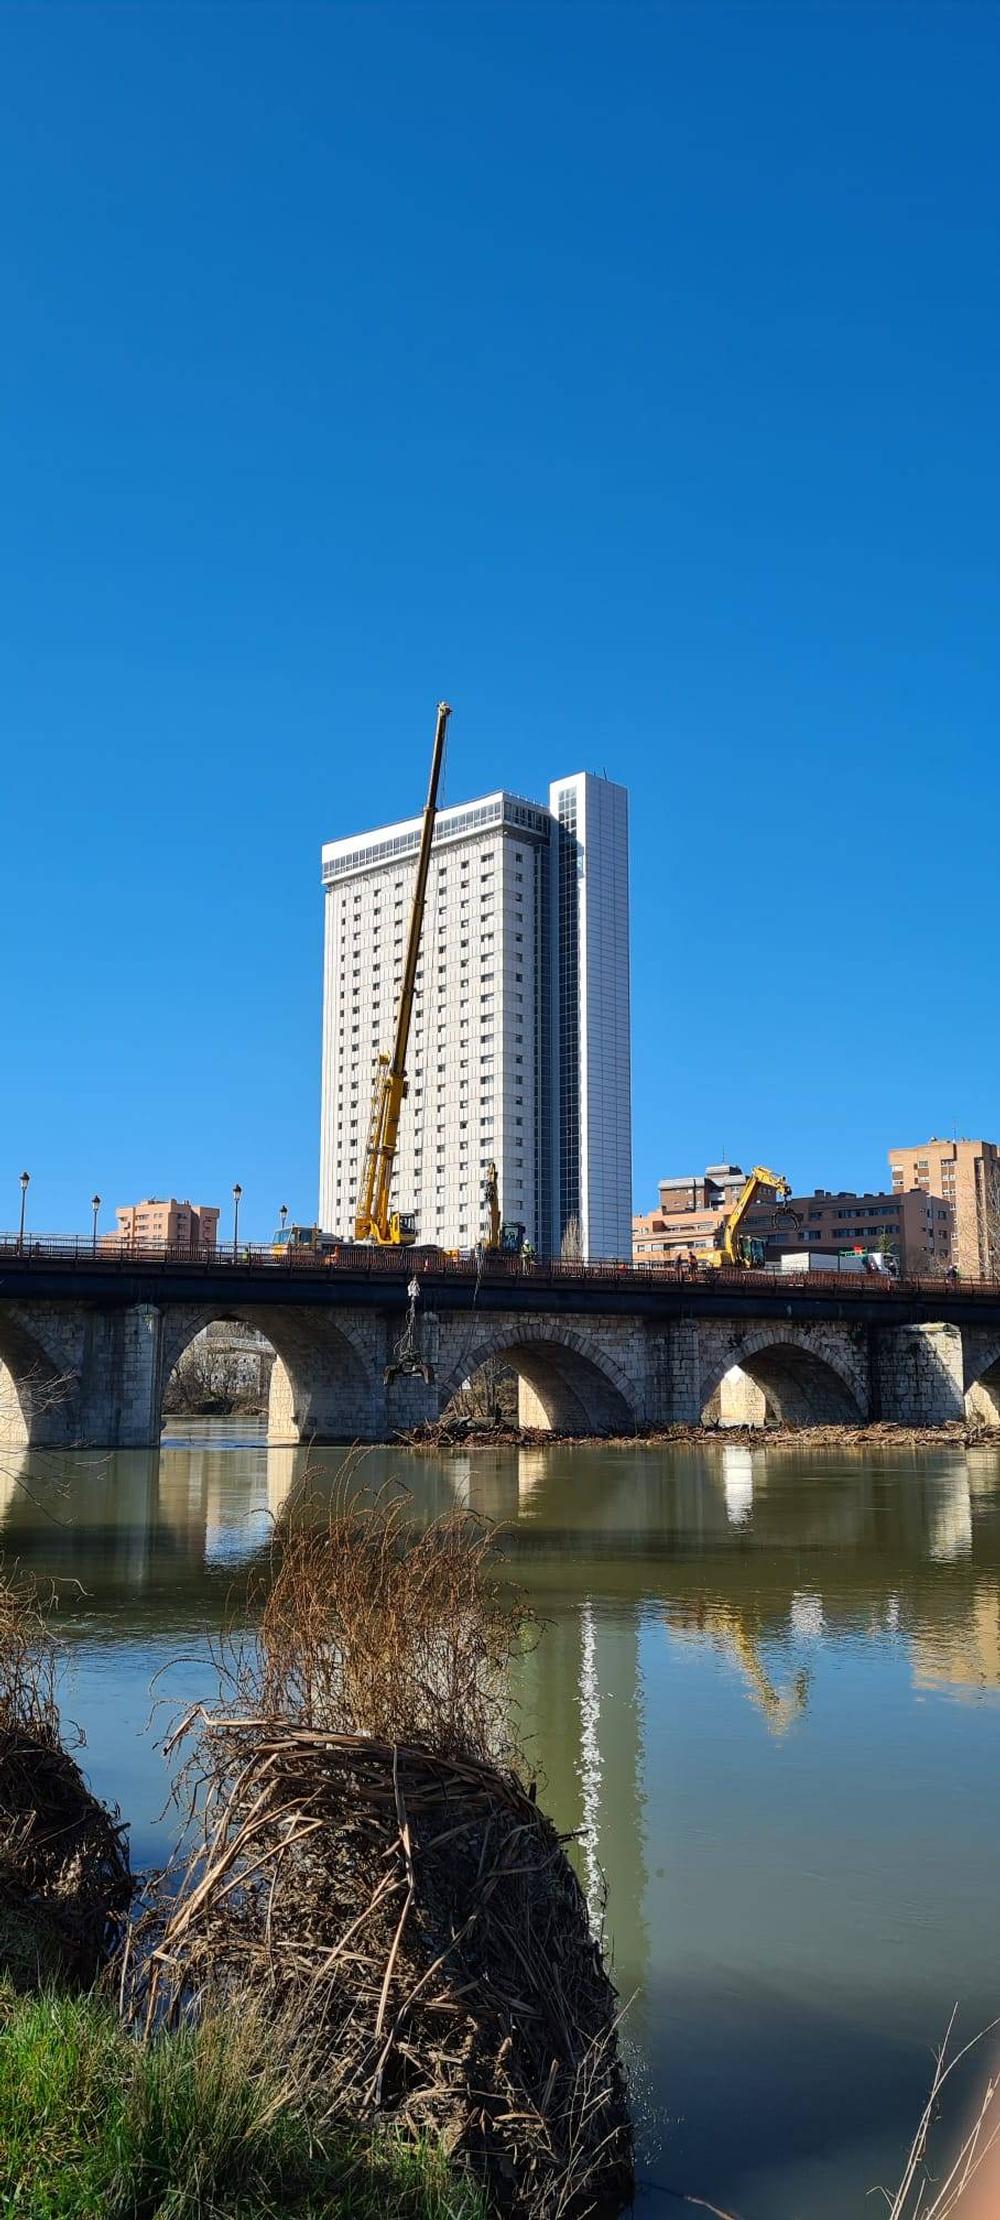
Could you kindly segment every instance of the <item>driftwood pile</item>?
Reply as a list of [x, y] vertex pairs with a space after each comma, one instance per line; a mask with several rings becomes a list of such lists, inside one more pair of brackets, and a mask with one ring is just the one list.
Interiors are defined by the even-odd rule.
[[489, 1581], [486, 1540], [470, 1518], [445, 1518], [418, 1536], [405, 1536], [400, 1512], [342, 1508], [326, 1528], [279, 1537], [273, 1593], [264, 1611], [259, 1650], [236, 1660], [227, 1710], [192, 1713], [177, 1732], [191, 1734], [207, 1822], [167, 1919], [144, 1963], [136, 2001], [149, 2025], [251, 1993], [294, 2047], [296, 2067], [323, 2117], [357, 2124], [387, 2114], [415, 2135], [433, 2130], [506, 2209], [542, 2220], [626, 2202], [632, 2183], [632, 2142], [614, 1995], [566, 1847], [517, 1772], [494, 1755], [505, 1734], [506, 1690], [499, 1672], [524, 1624]]
[[0, 1583], [0, 1974], [20, 1989], [36, 1987], [40, 1981], [89, 1986], [117, 1942], [132, 1895], [124, 1827], [88, 1790], [78, 1765], [64, 1745], [55, 1693], [54, 1648], [32, 1592]]
[[728, 1446], [746, 1445], [756, 1449], [791, 1448], [848, 1448], [864, 1451], [878, 1445], [932, 1447], [937, 1444], [1000, 1447], [1000, 1429], [984, 1423], [956, 1421], [935, 1425], [915, 1426], [883, 1421], [808, 1425], [770, 1421], [760, 1427], [721, 1425], [717, 1421], [693, 1425], [680, 1423], [626, 1435], [574, 1434], [470, 1418], [430, 1420], [398, 1431], [396, 1439], [409, 1448], [434, 1451], [459, 1446], [572, 1447], [619, 1449], [690, 1446], [702, 1448], [720, 1442]]

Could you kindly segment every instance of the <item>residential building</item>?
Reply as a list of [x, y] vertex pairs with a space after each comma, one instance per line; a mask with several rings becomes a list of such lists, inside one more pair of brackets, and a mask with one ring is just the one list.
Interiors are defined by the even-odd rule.
[[[503, 1217], [521, 1221], [539, 1253], [558, 1253], [564, 1238], [588, 1259], [630, 1254], [630, 1070], [627, 793], [607, 780], [579, 774], [552, 784], [547, 806], [502, 791], [439, 811], [435, 826], [407, 1065], [410, 1086], [402, 1111], [392, 1189], [392, 1206], [416, 1212], [418, 1240], [454, 1247], [474, 1246], [484, 1229], [483, 1182], [487, 1163], [497, 1162]], [[416, 818], [324, 845], [325, 942], [320, 1218], [325, 1229], [349, 1236], [357, 1202], [377, 1059], [393, 1042], [422, 822]]]
[[135, 1247], [167, 1245], [171, 1247], [195, 1251], [216, 1248], [219, 1209], [213, 1206], [194, 1206], [188, 1201], [180, 1202], [172, 1198], [148, 1198], [136, 1204], [115, 1209], [117, 1235], [105, 1238], [105, 1242], [124, 1242]]
[[1000, 1150], [995, 1143], [979, 1139], [932, 1139], [919, 1147], [891, 1148], [888, 1153], [894, 1194], [915, 1190], [950, 1203], [954, 1214], [954, 1238], [952, 1260], [962, 1275], [973, 1278], [1000, 1278]]
[[659, 1206], [649, 1213], [632, 1216], [632, 1252], [634, 1261], [645, 1264], [683, 1262], [713, 1249], [718, 1228], [744, 1188], [746, 1176], [739, 1165], [721, 1164], [707, 1167], [703, 1174], [682, 1175], [659, 1181]]
[[[890, 1249], [903, 1273], [914, 1275], [944, 1273], [952, 1260], [953, 1216], [950, 1203], [916, 1192], [904, 1194], [834, 1192], [820, 1189], [811, 1194], [793, 1196], [786, 1207], [769, 1201], [753, 1207], [742, 1222], [745, 1234], [765, 1242], [768, 1259], [810, 1248], [821, 1254], [847, 1248]], [[717, 1231], [742, 1190], [746, 1178], [738, 1165], [709, 1166], [702, 1176], [660, 1182], [660, 1209], [633, 1219], [633, 1257], [637, 1263], [675, 1263], [698, 1257], [715, 1248]]]
[[890, 1251], [904, 1276], [942, 1276], [951, 1265], [954, 1221], [950, 1204], [918, 1192], [904, 1193], [832, 1191], [819, 1189], [812, 1194], [791, 1196], [788, 1211], [777, 1220], [773, 1203], [751, 1209], [744, 1222], [748, 1234], [765, 1239], [769, 1258], [811, 1248], [822, 1254], [852, 1248]]

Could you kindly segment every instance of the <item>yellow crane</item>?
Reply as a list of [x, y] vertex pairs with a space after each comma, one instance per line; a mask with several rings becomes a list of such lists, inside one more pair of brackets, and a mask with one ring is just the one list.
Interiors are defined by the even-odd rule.
[[439, 781], [450, 706], [442, 701], [438, 706], [429, 786], [423, 821], [407, 949], [392, 1055], [381, 1053], [377, 1065], [364, 1163], [354, 1226], [354, 1239], [379, 1245], [408, 1246], [416, 1240], [415, 1214], [390, 1210], [390, 1188], [397, 1147], [400, 1111], [409, 1088], [405, 1069], [417, 971]]
[[741, 1226], [748, 1212], [764, 1191], [769, 1191], [786, 1200], [792, 1192], [788, 1179], [758, 1164], [752, 1170], [732, 1210], [716, 1233], [714, 1250], [697, 1260], [712, 1267], [727, 1265], [746, 1267], [764, 1263], [764, 1243], [740, 1232]]

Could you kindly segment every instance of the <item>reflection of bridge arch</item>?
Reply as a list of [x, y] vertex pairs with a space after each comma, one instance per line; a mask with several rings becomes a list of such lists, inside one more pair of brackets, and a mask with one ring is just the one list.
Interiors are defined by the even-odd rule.
[[538, 1422], [559, 1433], [634, 1433], [637, 1423], [635, 1388], [616, 1361], [591, 1338], [553, 1319], [544, 1326], [498, 1324], [494, 1330], [484, 1330], [474, 1344], [468, 1346], [439, 1385], [439, 1403], [442, 1410], [457, 1390], [484, 1364], [494, 1359], [509, 1364], [528, 1387], [538, 1407]]
[[17, 1447], [39, 1442], [52, 1446], [72, 1442], [76, 1415], [77, 1374], [74, 1369], [60, 1370], [42, 1341], [26, 1324], [23, 1313], [19, 1316], [5, 1306], [0, 1306], [0, 1444]]
[[726, 1373], [735, 1368], [746, 1375], [763, 1395], [768, 1412], [781, 1422], [792, 1425], [837, 1423], [856, 1425], [862, 1423], [867, 1399], [862, 1380], [851, 1377], [842, 1362], [834, 1359], [827, 1348], [820, 1354], [808, 1329], [797, 1329], [792, 1325], [763, 1325], [730, 1341], [711, 1356], [702, 1373], [700, 1396], [702, 1412], [719, 1391]]
[[162, 1395], [171, 1373], [195, 1337], [210, 1324], [235, 1321], [249, 1326], [263, 1335], [276, 1353], [271, 1396], [271, 1432], [291, 1441], [320, 1437], [351, 1440], [361, 1431], [370, 1392], [370, 1355], [361, 1350], [348, 1326], [324, 1312], [297, 1311], [285, 1305], [240, 1307], [198, 1306], [172, 1306], [164, 1314], [160, 1372], [160, 1421], [162, 1425]]

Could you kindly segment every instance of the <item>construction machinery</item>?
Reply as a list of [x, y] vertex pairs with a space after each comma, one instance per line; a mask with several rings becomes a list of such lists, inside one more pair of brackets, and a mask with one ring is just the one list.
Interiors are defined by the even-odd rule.
[[502, 1220], [499, 1193], [497, 1165], [491, 1159], [486, 1168], [483, 1192], [488, 1214], [488, 1233], [481, 1245], [486, 1252], [520, 1256], [524, 1243], [524, 1223]]
[[283, 1225], [273, 1233], [271, 1246], [273, 1254], [284, 1257], [291, 1250], [298, 1252], [304, 1250], [314, 1253], [323, 1253], [333, 1246], [335, 1237], [326, 1233], [315, 1223], [309, 1225], [294, 1223]]
[[405, 1069], [414, 997], [439, 782], [450, 706], [442, 701], [438, 706], [429, 786], [423, 821], [409, 933], [393, 1050], [379, 1055], [358, 1203], [354, 1223], [355, 1240], [385, 1246], [411, 1246], [416, 1240], [415, 1214], [390, 1209], [390, 1189], [397, 1147], [401, 1107], [409, 1089]]
[[[752, 1169], [734, 1206], [716, 1232], [714, 1249], [697, 1260], [710, 1266], [762, 1267], [765, 1260], [765, 1242], [740, 1231], [749, 1211], [762, 1195], [769, 1192], [786, 1202], [792, 1191], [788, 1179], [758, 1164]], [[776, 1212], [776, 1219], [784, 1213]]]

